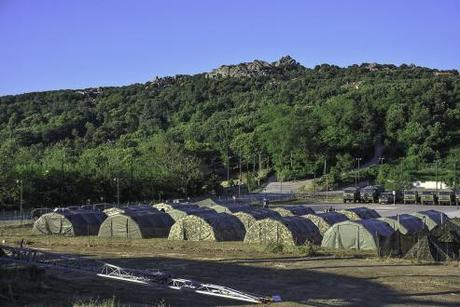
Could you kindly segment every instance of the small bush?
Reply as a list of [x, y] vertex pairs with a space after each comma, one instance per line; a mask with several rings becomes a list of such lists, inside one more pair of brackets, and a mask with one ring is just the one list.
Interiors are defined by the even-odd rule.
[[306, 244], [301, 246], [300, 246], [297, 248], [299, 253], [303, 254], [305, 256], [317, 256], [318, 254], [318, 247], [314, 245], [310, 244]]
[[273, 253], [280, 253], [284, 251], [285, 249], [283, 245], [284, 244], [272, 242], [266, 246], [265, 251]]

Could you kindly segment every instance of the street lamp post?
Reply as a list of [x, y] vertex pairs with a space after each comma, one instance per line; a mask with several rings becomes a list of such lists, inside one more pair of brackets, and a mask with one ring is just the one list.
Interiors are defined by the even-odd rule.
[[438, 192], [438, 160], [436, 160], [435, 163], [435, 173], [436, 179], [435, 177], [436, 183], [436, 195]]
[[22, 220], [23, 214], [23, 180], [21, 179], [17, 179], [16, 182], [19, 186], [20, 192], [20, 214]]
[[121, 205], [120, 204], [120, 191], [119, 180], [121, 180], [117, 177], [115, 177], [114, 180], [116, 182], [117, 190], [117, 206]]
[[357, 177], [357, 185], [359, 185], [360, 177], [360, 161], [363, 159], [359, 157], [357, 158], [356, 158], [358, 170]]
[[457, 161], [454, 161], [454, 179], [453, 182], [454, 180], [453, 184], [455, 190], [457, 187]]

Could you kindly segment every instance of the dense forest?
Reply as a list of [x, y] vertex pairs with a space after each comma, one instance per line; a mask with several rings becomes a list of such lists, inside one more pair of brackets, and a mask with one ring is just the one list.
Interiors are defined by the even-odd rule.
[[[346, 173], [356, 167], [356, 157], [362, 158], [362, 163], [371, 158], [376, 147], [384, 147], [385, 166], [373, 175], [377, 179], [396, 177], [395, 166], [404, 163], [405, 176], [436, 162], [441, 169], [449, 169], [460, 156], [459, 146], [460, 134], [460, 78], [457, 71], [443, 71], [409, 65], [360, 64], [344, 68], [325, 64], [307, 69], [291, 58], [286, 57], [274, 63], [255, 62], [223, 67], [210, 73], [159, 78], [144, 84], [76, 90], [61, 90], [0, 97], [0, 205], [17, 204], [22, 187], [25, 206], [51, 206], [115, 200], [119, 183], [121, 201], [148, 200], [161, 197], [182, 197], [222, 192], [222, 182], [232, 185], [238, 177], [240, 164], [248, 188], [253, 189], [270, 174], [284, 180], [306, 178], [326, 174], [330, 184], [340, 183]], [[446, 180], [454, 180], [452, 173], [445, 172]]]

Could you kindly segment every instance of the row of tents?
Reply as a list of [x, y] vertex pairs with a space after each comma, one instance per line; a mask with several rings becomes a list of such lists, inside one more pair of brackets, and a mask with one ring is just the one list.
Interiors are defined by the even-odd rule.
[[[101, 237], [113, 237], [133, 239], [142, 238], [168, 238], [172, 240], [211, 241], [244, 241], [248, 243], [277, 243], [288, 245], [316, 244], [328, 248], [375, 250], [382, 254], [407, 254], [417, 244], [423, 244], [441, 255], [447, 248], [447, 254], [458, 253], [458, 249], [455, 244], [458, 233], [458, 225], [444, 231], [438, 226], [452, 224], [446, 215], [438, 211], [430, 210], [412, 214], [383, 218], [374, 210], [363, 207], [347, 209], [335, 212], [316, 213], [308, 206], [288, 206], [270, 209], [266, 208], [255, 208], [244, 205], [219, 205], [210, 200], [197, 203], [165, 204], [113, 208], [100, 212], [84, 210], [67, 210], [45, 214], [36, 221], [33, 228], [34, 232], [44, 234], [85, 235], [97, 235]], [[443, 248], [437, 239], [429, 234], [435, 229], [450, 240], [448, 245]]]

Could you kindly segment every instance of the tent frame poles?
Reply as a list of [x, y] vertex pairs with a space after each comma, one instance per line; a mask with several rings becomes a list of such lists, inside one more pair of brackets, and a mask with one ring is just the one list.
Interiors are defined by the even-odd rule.
[[[191, 280], [179, 278], [174, 278], [169, 274], [161, 271], [129, 269], [120, 267], [99, 261], [71, 255], [46, 252], [40, 250], [0, 245], [0, 260], [31, 264], [55, 270], [68, 271], [73, 271], [94, 274], [99, 277], [156, 287], [163, 285], [171, 289], [182, 291], [193, 292], [205, 295], [214, 296], [255, 303], [262, 303], [267, 304], [276, 300], [275, 299], [250, 293], [244, 292], [223, 286], [211, 284], [201, 283]], [[277, 296], [276, 301], [280, 300]]]

